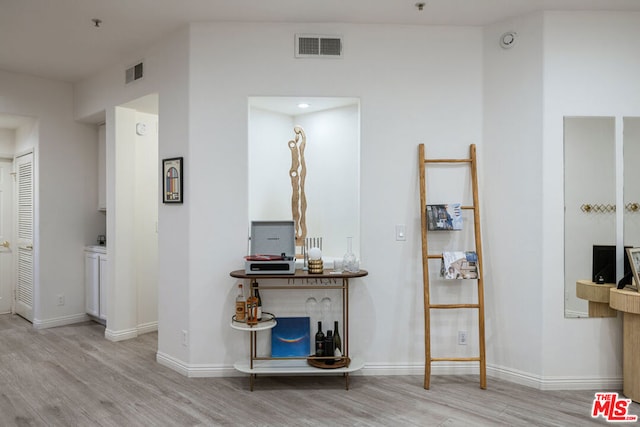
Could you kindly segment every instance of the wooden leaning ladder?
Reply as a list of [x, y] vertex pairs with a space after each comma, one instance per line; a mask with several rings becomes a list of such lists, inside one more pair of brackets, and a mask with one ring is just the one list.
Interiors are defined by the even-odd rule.
[[[470, 155], [468, 159], [426, 159], [424, 144], [419, 144], [420, 197], [422, 239], [422, 258], [423, 272], [425, 339], [425, 369], [424, 388], [428, 390], [430, 386], [431, 366], [432, 362], [448, 361], [457, 362], [466, 362], [475, 361], [479, 362], [480, 378], [480, 388], [486, 389], [486, 371], [484, 302], [482, 252], [478, 195], [478, 187], [476, 153], [475, 143], [470, 145]], [[471, 170], [473, 200], [473, 206], [460, 206], [466, 210], [473, 210], [474, 216], [474, 226], [475, 248], [477, 255], [478, 276], [477, 283], [477, 304], [432, 304], [430, 300], [429, 259], [443, 259], [442, 254], [430, 254], [428, 250], [427, 237], [427, 219], [426, 208], [427, 204], [426, 179], [426, 168], [427, 164], [470, 164]], [[478, 309], [479, 357], [441, 357], [435, 358], [431, 356], [431, 345], [430, 314], [432, 309]]]

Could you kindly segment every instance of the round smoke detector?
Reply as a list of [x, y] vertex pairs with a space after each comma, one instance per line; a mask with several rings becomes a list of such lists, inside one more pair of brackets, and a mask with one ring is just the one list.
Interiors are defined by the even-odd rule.
[[504, 49], [508, 49], [512, 47], [515, 43], [515, 38], [516, 40], [517, 33], [512, 31], [508, 31], [510, 32], [505, 32], [500, 38], [500, 46]]

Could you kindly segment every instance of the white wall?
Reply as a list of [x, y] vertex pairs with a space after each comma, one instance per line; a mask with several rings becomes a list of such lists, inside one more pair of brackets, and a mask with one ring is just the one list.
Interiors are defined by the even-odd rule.
[[[494, 368], [520, 377], [524, 381], [534, 383], [541, 372], [542, 338], [542, 320], [544, 312], [540, 281], [543, 268], [540, 237], [543, 230], [541, 211], [543, 200], [541, 184], [542, 178], [542, 87], [543, 38], [542, 15], [534, 14], [484, 28], [484, 141], [482, 155], [483, 176], [481, 192], [484, 196], [482, 205], [486, 279], [488, 363]], [[518, 33], [515, 45], [508, 51], [499, 46], [500, 34], [512, 29]]]
[[[247, 115], [248, 96], [273, 95], [349, 96], [361, 98], [361, 265], [371, 271], [369, 277], [353, 282], [351, 300], [351, 350], [364, 356], [370, 372], [422, 372], [424, 349], [417, 160], [417, 144], [424, 141], [435, 155], [466, 157], [469, 143], [481, 141], [482, 61], [480, 28], [464, 28], [327, 24], [233, 24], [193, 24], [191, 36], [190, 69], [190, 185], [190, 258], [189, 295], [191, 363], [198, 375], [224, 374], [236, 359], [246, 357], [248, 349], [247, 337], [227, 326], [232, 314], [235, 281], [228, 277], [230, 271], [242, 267], [247, 221]], [[345, 58], [338, 60], [295, 60], [291, 44], [296, 32], [343, 34], [345, 42]], [[439, 352], [457, 351], [455, 333], [439, 343]], [[395, 242], [394, 225], [407, 224], [407, 242]], [[443, 319], [442, 328], [453, 328]], [[473, 344], [464, 350], [473, 351]]]
[[[189, 331], [189, 306], [188, 302], [189, 264], [190, 193], [189, 134], [188, 124], [189, 112], [188, 94], [189, 32], [183, 28], [143, 52], [135, 52], [121, 62], [76, 85], [75, 100], [75, 111], [77, 119], [92, 120], [102, 116], [106, 118], [107, 164], [107, 238], [110, 256], [120, 257], [120, 250], [115, 238], [117, 228], [115, 206], [120, 202], [116, 196], [115, 153], [116, 130], [115, 125], [115, 107], [149, 94], [159, 94], [158, 116], [163, 118], [159, 126], [158, 155], [159, 159], [185, 156], [184, 175], [186, 189], [184, 205], [159, 205], [158, 264], [158, 358], [170, 362], [174, 360], [189, 361], [189, 349], [182, 344], [183, 331]], [[112, 339], [136, 335], [132, 328], [135, 323], [132, 314], [109, 312], [109, 325]], [[131, 63], [144, 57], [145, 69], [144, 78], [129, 85], [124, 85], [124, 71]], [[108, 279], [109, 285], [108, 302], [110, 307], [116, 307], [116, 264], [110, 261]], [[160, 188], [156, 199], [161, 201]], [[121, 249], [125, 254], [128, 249]]]
[[347, 250], [347, 237], [352, 237], [352, 251], [357, 254], [361, 254], [360, 239], [360, 162], [360, 134], [359, 105], [353, 105], [310, 114], [299, 115], [294, 118], [294, 123], [302, 126], [307, 136], [307, 144], [305, 154], [307, 161], [307, 169], [306, 190], [308, 207], [307, 212], [308, 237], [323, 237], [323, 257], [342, 257]]
[[304, 129], [307, 139], [305, 150], [305, 158], [307, 173], [305, 183], [307, 237], [323, 237], [323, 258], [342, 257], [346, 251], [346, 237], [354, 237], [354, 252], [360, 254], [359, 237], [359, 185], [360, 181], [359, 166], [359, 110], [357, 105], [301, 115], [292, 116], [275, 113], [255, 108], [251, 108], [249, 123], [249, 220], [278, 220], [291, 218], [291, 181], [288, 173], [291, 166], [291, 155], [287, 142], [294, 139], [293, 126], [300, 125]]
[[135, 238], [136, 252], [135, 256], [137, 295], [137, 328], [141, 332], [157, 329], [158, 313], [157, 309], [158, 253], [158, 195], [160, 191], [158, 149], [158, 115], [148, 114], [136, 112], [136, 123], [145, 123], [148, 131], [143, 135], [136, 135], [136, 142], [135, 189], [136, 195], [135, 208]]
[[[38, 327], [47, 327], [86, 319], [84, 304], [84, 284], [83, 247], [95, 241], [100, 225], [100, 216], [91, 200], [93, 192], [97, 192], [97, 174], [94, 161], [97, 148], [97, 131], [94, 127], [75, 122], [73, 115], [73, 90], [71, 85], [63, 83], [0, 71], [1, 114], [6, 114], [31, 117], [38, 123], [16, 132], [16, 153], [34, 149], [36, 170], [35, 175], [35, 282], [34, 325]], [[65, 296], [65, 305], [57, 306], [57, 297], [60, 293]]]
[[[106, 336], [113, 341], [134, 337], [141, 333], [156, 329], [157, 321], [158, 241], [156, 230], [158, 213], [159, 175], [157, 121], [157, 115], [142, 113], [130, 108], [116, 107], [114, 120], [116, 133], [114, 148], [107, 146], [107, 152], [113, 154], [116, 202], [113, 207], [107, 202], [108, 215], [113, 212], [113, 232], [108, 235], [109, 270], [114, 276], [108, 291], [107, 320]], [[136, 135], [136, 123], [146, 123], [148, 132], [144, 135]]]
[[13, 129], [4, 129], [0, 128], [0, 157], [13, 158], [15, 150], [15, 145], [16, 131]]
[[[198, 24], [144, 55], [151, 63], [149, 80], [141, 82], [146, 90], [159, 89], [161, 110], [160, 157], [186, 155], [185, 206], [162, 206], [160, 212], [159, 358], [190, 375], [230, 374], [229, 366], [248, 351], [246, 337], [227, 327], [232, 313], [233, 284], [227, 273], [242, 266], [247, 222], [247, 97], [258, 95], [352, 96], [361, 98], [361, 258], [372, 274], [352, 285], [352, 352], [364, 354], [370, 372], [420, 372], [423, 352], [417, 163], [417, 143], [425, 142], [430, 157], [465, 157], [470, 143], [479, 143], [485, 263], [488, 362], [494, 372], [547, 388], [583, 385], [595, 387], [620, 384], [620, 325], [617, 319], [564, 319], [562, 153], [562, 118], [567, 115], [640, 116], [639, 82], [633, 78], [639, 59], [631, 54], [640, 29], [637, 14], [571, 13], [556, 12], [523, 17], [484, 29], [464, 28], [332, 24], [322, 25]], [[79, 86], [77, 110], [89, 114], [137, 95], [141, 88], [121, 88], [116, 82], [121, 70], [113, 68]], [[294, 32], [340, 33], [345, 36], [345, 57], [340, 60], [295, 60], [291, 51]], [[457, 318], [437, 321], [438, 352], [458, 351], [454, 343]], [[498, 38], [506, 29], [518, 31], [517, 44], [509, 51], [498, 48]], [[407, 224], [407, 243], [396, 242], [392, 233], [396, 223]], [[189, 347], [180, 345], [182, 330], [189, 332]], [[384, 348], [369, 346], [371, 342], [385, 342]], [[450, 290], [455, 299], [462, 292]]]
[[[604, 383], [620, 378], [622, 365], [621, 324], [618, 318], [596, 319], [563, 319], [563, 235], [562, 152], [563, 130], [562, 121], [564, 116], [640, 116], [640, 83], [636, 71], [640, 66], [636, 40], [640, 37], [640, 13], [585, 12], [581, 13], [547, 12], [544, 19], [545, 36], [544, 91], [543, 186], [544, 197], [543, 214], [544, 233], [542, 238], [543, 260], [542, 286], [545, 314], [543, 321], [544, 340], [543, 375], [551, 379], [561, 376], [578, 377], [584, 382]], [[622, 242], [622, 221], [617, 221], [618, 242]], [[622, 187], [618, 186], [617, 202], [622, 200]], [[617, 147], [617, 162], [621, 160], [621, 147]], [[621, 171], [617, 171], [617, 182], [621, 182]], [[622, 212], [617, 212], [617, 219], [621, 218]], [[620, 133], [621, 127], [617, 126], [616, 132]]]

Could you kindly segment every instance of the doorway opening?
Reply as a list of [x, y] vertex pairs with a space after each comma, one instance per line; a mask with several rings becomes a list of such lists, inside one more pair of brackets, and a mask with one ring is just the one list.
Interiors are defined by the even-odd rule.
[[107, 326], [104, 337], [113, 341], [119, 341], [157, 330], [158, 320], [157, 295], [158, 247], [159, 168], [158, 151], [158, 94], [152, 94], [116, 107], [111, 128], [114, 137], [110, 137], [110, 126], [107, 122], [106, 159], [106, 205], [108, 266], [107, 271]]
[[34, 241], [34, 151], [37, 139], [37, 121], [30, 117], [7, 115], [0, 115], [0, 314], [15, 313], [32, 322], [34, 317], [34, 268], [35, 264]]

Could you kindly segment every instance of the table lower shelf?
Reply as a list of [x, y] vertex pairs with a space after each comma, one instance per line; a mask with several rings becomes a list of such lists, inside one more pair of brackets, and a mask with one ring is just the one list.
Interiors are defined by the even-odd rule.
[[239, 361], [234, 364], [234, 368], [241, 372], [249, 374], [264, 374], [273, 375], [280, 374], [284, 375], [303, 374], [309, 375], [324, 374], [338, 374], [349, 373], [360, 370], [364, 367], [364, 360], [359, 357], [353, 357], [348, 367], [329, 369], [318, 368], [308, 365], [307, 361], [303, 359], [287, 359], [257, 360], [253, 362], [253, 369], [251, 369], [249, 360], [243, 361]]

